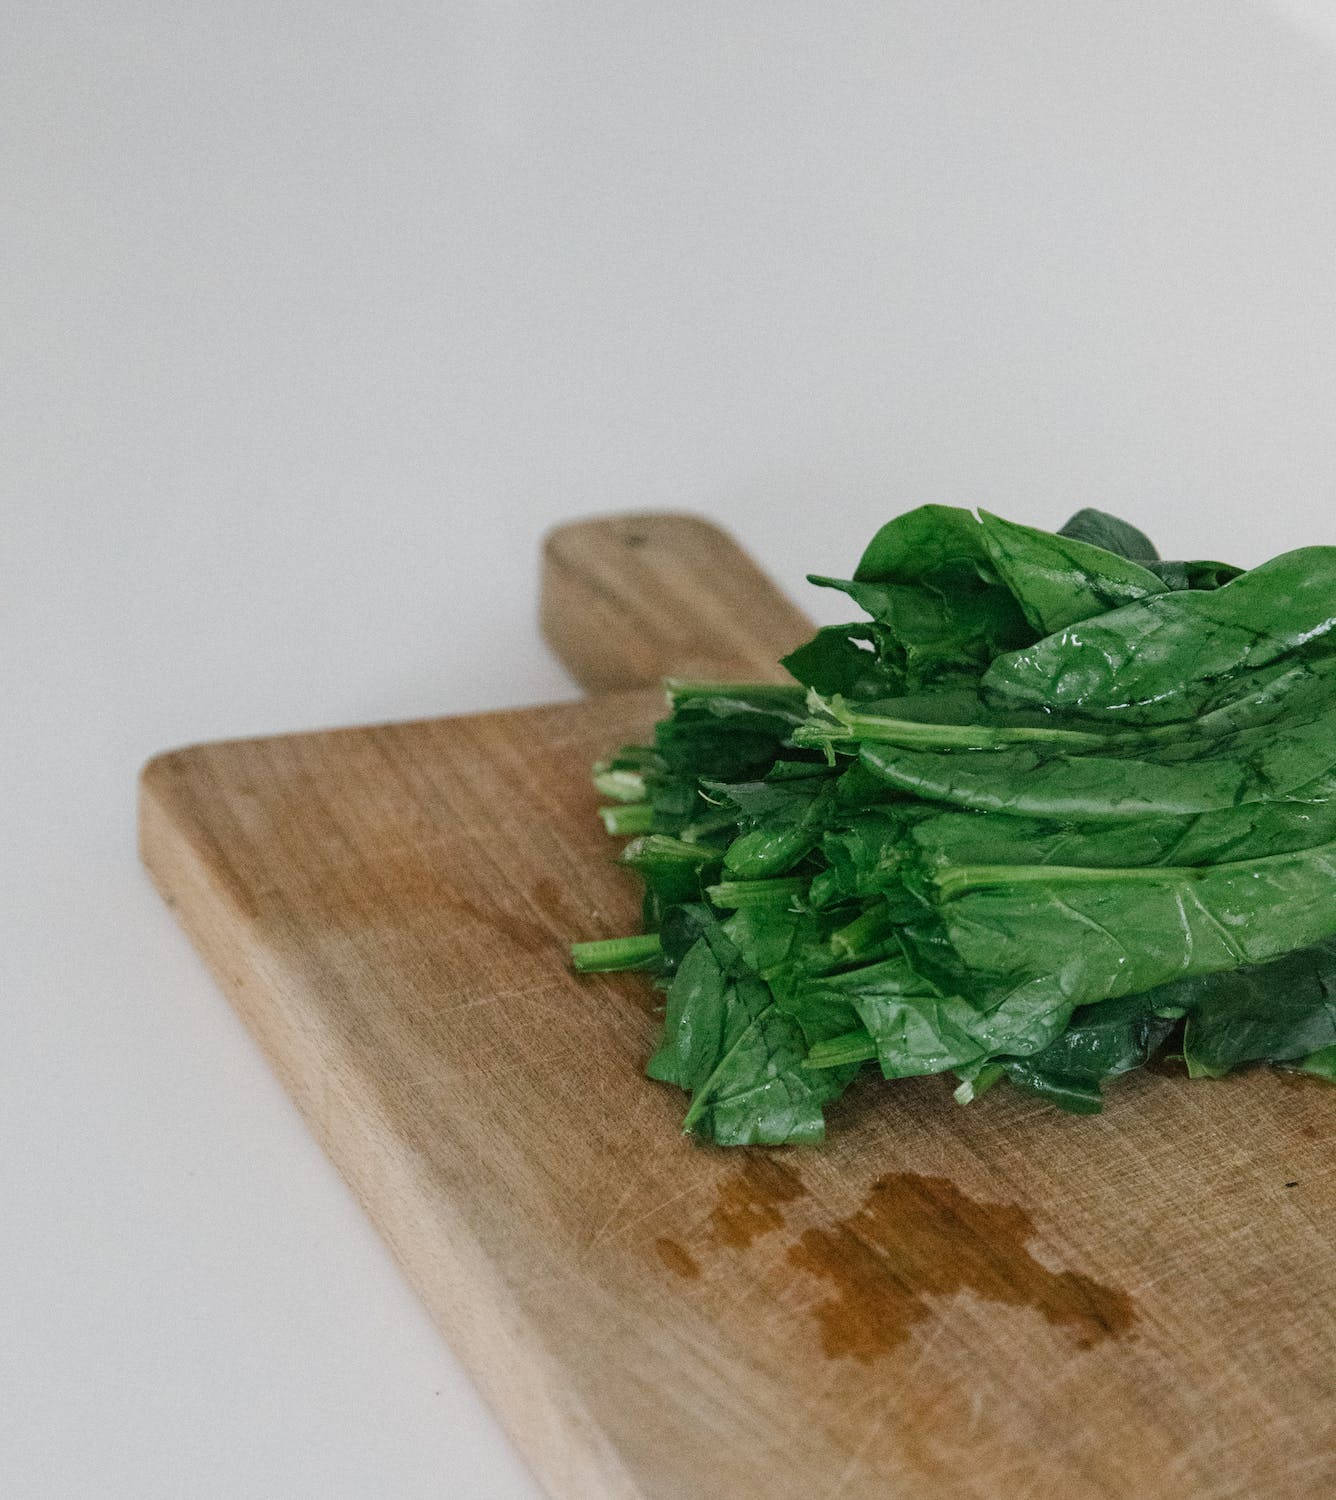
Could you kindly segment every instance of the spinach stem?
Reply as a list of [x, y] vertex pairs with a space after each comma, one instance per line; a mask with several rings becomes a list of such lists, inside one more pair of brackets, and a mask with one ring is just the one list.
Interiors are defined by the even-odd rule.
[[694, 868], [709, 864], [720, 859], [720, 851], [709, 846], [691, 842], [671, 835], [661, 834], [645, 834], [634, 838], [624, 849], [621, 857], [624, 862], [636, 867], [648, 869], [658, 866], [682, 866]]
[[857, 958], [879, 947], [893, 932], [895, 925], [884, 905], [876, 905], [832, 934], [829, 940], [829, 946], [834, 954], [843, 960]]
[[593, 780], [596, 789], [603, 795], [622, 803], [637, 803], [645, 800], [647, 791], [644, 776], [641, 772], [615, 767], [600, 763], [595, 769]]
[[[943, 902], [971, 891], [1016, 885], [1055, 883], [1086, 884], [1173, 884], [1203, 879], [1209, 872], [1227, 872], [1232, 862], [1222, 861], [1210, 866], [1103, 867], [1044, 865], [991, 865], [946, 867], [928, 877]], [[1236, 862], [1251, 874], [1309, 858], [1316, 853], [1336, 852], [1336, 845], [1325, 845], [1306, 850], [1292, 851]]]
[[1001, 1064], [988, 1064], [980, 1069], [973, 1078], [968, 1078], [962, 1081], [953, 1094], [956, 1103], [963, 1106], [972, 1102], [984, 1094], [1003, 1076], [1005, 1069]]
[[810, 1049], [802, 1065], [809, 1070], [816, 1070], [843, 1066], [875, 1060], [878, 1055], [877, 1045], [869, 1033], [863, 1029], [815, 1043]]
[[614, 836], [627, 836], [649, 833], [652, 829], [654, 814], [652, 805], [646, 801], [601, 807], [598, 811], [607, 832]]
[[736, 909], [746, 907], [785, 905], [805, 891], [808, 881], [801, 877], [777, 877], [765, 879], [724, 881], [707, 887], [706, 893], [713, 904], [719, 907]]
[[692, 699], [706, 697], [745, 695], [749, 698], [801, 705], [806, 691], [798, 684], [715, 681], [677, 678], [664, 678], [663, 685], [671, 707]]
[[576, 971], [583, 973], [608, 972], [639, 967], [659, 957], [663, 951], [659, 934], [644, 934], [600, 940], [572, 943], [570, 950], [572, 963]]
[[902, 719], [851, 709], [837, 696], [827, 701], [812, 693], [808, 704], [820, 717], [810, 719], [794, 732], [793, 743], [820, 746], [849, 739], [887, 743], [907, 748], [948, 749], [992, 749], [1019, 744], [1038, 743], [1070, 748], [1099, 748], [1140, 743], [1152, 737], [1141, 731], [1101, 733], [1094, 731], [1056, 729], [1043, 726], [994, 726], [983, 724], [952, 725]]

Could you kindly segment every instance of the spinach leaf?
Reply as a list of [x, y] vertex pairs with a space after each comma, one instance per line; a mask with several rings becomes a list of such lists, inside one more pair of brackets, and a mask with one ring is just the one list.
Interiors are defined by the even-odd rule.
[[968, 509], [926, 504], [896, 517], [882, 526], [864, 550], [853, 577], [860, 582], [894, 582], [913, 583], [934, 579], [966, 591], [977, 587], [987, 560], [977, 519]]
[[1295, 1061], [1336, 1044], [1336, 938], [1328, 938], [1264, 965], [1250, 965], [1209, 977], [1177, 980], [1152, 991], [1148, 998], [1159, 1008], [1177, 1008], [1186, 1013], [1184, 1055], [1191, 1077], [1219, 1077], [1243, 1064], [1260, 1060]]
[[823, 1105], [838, 1097], [852, 1076], [852, 1069], [816, 1072], [802, 1068], [809, 1044], [798, 1023], [780, 1012], [768, 985], [748, 968], [740, 949], [717, 922], [706, 928], [681, 961], [669, 990], [664, 1038], [647, 1067], [650, 1077], [687, 1089], [693, 1097], [683, 1129], [697, 1131], [721, 1144], [775, 1144], [819, 1141], [824, 1135]]
[[1158, 561], [1159, 555], [1149, 538], [1133, 525], [1099, 509], [1086, 508], [1075, 513], [1059, 531], [1057, 535], [1085, 542], [1136, 562], [1151, 563]]
[[729, 780], [764, 775], [787, 737], [803, 718], [803, 690], [723, 685], [712, 691], [685, 691], [686, 685], [678, 685], [671, 716], [655, 726], [655, 748], [668, 771], [681, 775]]
[[1170, 590], [1209, 590], [1218, 588], [1238, 577], [1244, 570], [1229, 564], [1206, 560], [1192, 560], [1183, 562], [1173, 561], [1147, 562], [1146, 569], [1161, 579]]
[[788, 872], [819, 842], [835, 800], [833, 783], [827, 780], [816, 784], [811, 782], [790, 783], [786, 788], [766, 787], [768, 796], [762, 804], [766, 812], [744, 814], [744, 819], [749, 826], [730, 844], [724, 856], [724, 868], [730, 877], [747, 880], [761, 879]]
[[900, 890], [903, 885], [903, 868], [907, 852], [906, 831], [911, 816], [906, 805], [869, 810], [843, 820], [841, 825], [826, 832], [822, 840], [822, 854], [838, 890], [846, 898], [871, 897]]
[[873, 622], [856, 622], [851, 624], [824, 627], [808, 642], [782, 659], [782, 665], [801, 683], [825, 695], [837, 694], [854, 700], [886, 697], [902, 691], [905, 683], [905, 654], [885, 628]]
[[1330, 652], [1336, 617], [1336, 547], [1311, 547], [1284, 554], [1213, 591], [1166, 592], [1142, 599], [996, 659], [984, 675], [984, 691], [996, 703], [1144, 723], [1190, 719], [1205, 696], [1218, 691], [1222, 679], [1275, 662], [1318, 642]]
[[1161, 1047], [1179, 1023], [1171, 1003], [1153, 993], [1118, 998], [1077, 1008], [1066, 1030], [1057, 1039], [1026, 1060], [1007, 1060], [1004, 1065], [1013, 1082], [1029, 1084], [1035, 1092], [1040, 1079], [1052, 1078], [1075, 1083], [1098, 1096], [1100, 1083], [1144, 1065]]
[[680, 961], [668, 992], [664, 1034], [647, 1067], [650, 1076], [689, 1090], [698, 1086], [712, 1072], [730, 1037], [750, 1016], [745, 1002], [754, 995], [737, 996], [737, 978], [747, 976], [738, 951], [723, 932], [717, 920], [712, 917], [701, 926], [697, 937]]
[[[1279, 849], [1297, 850], [1336, 841], [1336, 772], [1329, 772], [1281, 800], [1240, 805], [1188, 816], [1148, 816], [1100, 822], [1084, 822], [1021, 816], [989, 817], [973, 813], [939, 812], [916, 823], [911, 836], [919, 859], [937, 867], [975, 863], [995, 865], [1071, 865], [1104, 868], [1124, 866], [1175, 865], [1187, 866], [1258, 858]], [[874, 849], [868, 853], [869, 864], [890, 858]], [[900, 866], [910, 855], [897, 844]]]
[[691, 1105], [684, 1120], [684, 1130], [695, 1132], [720, 1145], [818, 1144], [825, 1137], [824, 1107], [842, 1094], [857, 1069], [808, 1070], [802, 1065], [808, 1051], [800, 1029], [772, 1004], [757, 1009], [710, 1074], [693, 1092]]
[[1260, 668], [1201, 687], [1192, 720], [1126, 726], [1034, 708], [1005, 707], [988, 702], [975, 687], [938, 687], [932, 691], [849, 704], [839, 694], [827, 699], [812, 691], [808, 696], [810, 716], [794, 730], [790, 744], [819, 747], [835, 745], [853, 752], [848, 742], [874, 742], [924, 749], [994, 749], [1029, 744], [1065, 751], [1128, 751], [1208, 739], [1286, 719], [1302, 722], [1326, 711], [1336, 697], [1336, 655], [1306, 649]]
[[843, 590], [889, 631], [904, 652], [906, 686], [912, 688], [956, 674], [977, 676], [995, 655], [1031, 640], [1034, 634], [1017, 602], [992, 567], [978, 519], [967, 510], [930, 504], [909, 512], [884, 525], [866, 548], [851, 581], [812, 575], [811, 582]]
[[961, 995], [941, 994], [901, 957], [824, 981], [849, 999], [874, 1045], [882, 1075], [888, 1079], [940, 1073], [986, 1054], [974, 1033], [980, 1018], [975, 1007]]
[[994, 569], [1015, 596], [1032, 627], [1043, 637], [1080, 621], [1166, 589], [1166, 582], [1137, 562], [1084, 540], [1042, 531], [1006, 521], [985, 511], [980, 512], [984, 543]]
[[858, 753], [862, 766], [902, 793], [963, 807], [1068, 820], [1098, 821], [1195, 814], [1293, 798], [1319, 774], [1325, 777], [1336, 765], [1336, 706], [1305, 722], [1243, 730], [1214, 739], [1187, 733], [1179, 740], [1144, 753], [1132, 748], [1121, 754], [1076, 753], [1066, 745], [1013, 745], [978, 753], [933, 752], [865, 742]]
[[901, 663], [901, 681], [908, 688], [963, 675], [977, 678], [997, 654], [1034, 638], [1014, 597], [1007, 589], [979, 578], [967, 588], [951, 588], [928, 579], [921, 583], [846, 580], [809, 574], [811, 583], [845, 592], [894, 640]]
[[1061, 867], [958, 867], [929, 877], [945, 939], [969, 977], [969, 991], [985, 1012], [972, 1034], [991, 1049], [1026, 1056], [1058, 1037], [1076, 1006], [1148, 990], [1170, 981], [1257, 964], [1319, 941], [1336, 931], [1336, 845], [1215, 866], [1097, 870]]

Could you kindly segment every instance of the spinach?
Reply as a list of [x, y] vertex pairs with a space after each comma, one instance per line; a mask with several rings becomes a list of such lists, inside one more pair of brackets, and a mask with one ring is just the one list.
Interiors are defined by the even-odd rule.
[[1100, 1084], [1148, 1063], [1175, 1030], [1179, 1019], [1168, 1002], [1158, 1002], [1153, 994], [1128, 996], [1082, 1007], [1074, 1013], [1065, 1031], [1046, 1047], [1026, 1059], [1005, 1059], [1000, 1063], [1006, 1077], [1018, 1087], [1076, 1113], [1097, 1113], [1102, 1104]]
[[1214, 976], [1208, 983], [1198, 979], [1181, 979], [1162, 986], [1147, 997], [1160, 1009], [1180, 1009], [1186, 1017], [1182, 1050], [1190, 1074], [1195, 1077], [1220, 1077], [1244, 1063], [1264, 1060], [1296, 1062], [1336, 1045], [1336, 938], [1329, 938], [1266, 965], [1244, 967]]
[[1146, 564], [1147, 570], [1161, 578], [1169, 589], [1177, 590], [1188, 589], [1206, 590], [1218, 588], [1238, 577], [1243, 570], [1231, 565], [1207, 560], [1186, 561], [1153, 561]]
[[982, 817], [972, 813], [938, 812], [917, 822], [912, 834], [919, 858], [942, 867], [974, 862], [992, 865], [1056, 865], [1100, 867], [1174, 865], [1187, 866], [1258, 858], [1277, 848], [1302, 849], [1336, 840], [1336, 773], [1330, 773], [1276, 802], [1246, 804], [1189, 816], [1149, 816], [1099, 822], [1067, 821], [1024, 816]]
[[997, 703], [1145, 723], [1191, 719], [1200, 703], [1234, 675], [1286, 659], [1317, 643], [1325, 653], [1336, 647], [1336, 547], [1308, 547], [1284, 554], [1211, 591], [1191, 590], [1154, 594], [994, 660], [984, 677], [983, 690]]
[[1336, 706], [1300, 723], [1241, 730], [1214, 740], [1192, 731], [1166, 747], [1113, 747], [1096, 754], [1082, 746], [1033, 744], [1008, 745], [977, 754], [919, 750], [878, 743], [861, 744], [860, 764], [897, 790], [920, 798], [981, 810], [1071, 820], [1124, 820], [1146, 816], [1187, 815], [1275, 802], [1297, 795], [1315, 777], [1336, 771]]
[[808, 642], [782, 659], [782, 663], [797, 681], [826, 695], [836, 695], [855, 700], [892, 696], [904, 689], [906, 678], [903, 651], [884, 627], [871, 622], [856, 622], [850, 625], [824, 627]]
[[1076, 539], [1101, 548], [1133, 561], [1144, 563], [1153, 563], [1159, 561], [1159, 553], [1149, 538], [1132, 524], [1097, 509], [1085, 508], [1073, 515], [1056, 535]]
[[1336, 932], [1336, 844], [1304, 851], [1212, 866], [1105, 869], [1034, 867], [952, 867], [929, 878], [936, 900], [933, 913], [982, 1013], [969, 1034], [991, 1051], [1028, 1053], [1046, 1045], [1060, 1033], [1075, 1006], [1144, 991], [1169, 981], [1259, 964]]
[[883, 526], [866, 548], [850, 582], [812, 574], [812, 582], [844, 590], [887, 631], [904, 655], [905, 684], [911, 689], [945, 677], [977, 677], [997, 654], [1028, 642], [1034, 636], [1017, 601], [991, 567], [980, 523], [970, 511], [931, 504], [906, 513]]
[[1308, 547], [1246, 572], [1215, 562], [1163, 562], [1137, 528], [1096, 511], [1081, 511], [1058, 534], [951, 507], [925, 506], [887, 523], [870, 542], [851, 579], [813, 577], [844, 592], [872, 618], [822, 630], [786, 659], [793, 686], [674, 681], [652, 745], [623, 747], [594, 768], [604, 822], [645, 887], [645, 934], [574, 945], [577, 969], [647, 968], [667, 990], [662, 1038], [647, 1066], [651, 1077], [689, 1093], [685, 1129], [723, 1145], [820, 1141], [826, 1108], [869, 1063], [887, 1079], [955, 1072], [964, 1103], [1001, 1081], [1077, 1114], [1101, 1109], [1104, 1084], [1174, 1047], [1195, 1079], [1266, 1061], [1336, 1079], [1336, 549]]
[[1032, 638], [1013, 593], [975, 573], [969, 586], [952, 586], [939, 575], [914, 584], [891, 581], [864, 581], [809, 575], [811, 583], [844, 592], [881, 627], [883, 641], [894, 642], [893, 654], [883, 645], [880, 653], [894, 664], [900, 682], [912, 690], [925, 684], [967, 676], [977, 678], [997, 655]]
[[1042, 636], [1146, 596], [1166, 591], [1167, 583], [1138, 563], [1084, 540], [1040, 531], [981, 512], [981, 526], [988, 555], [996, 572], [1015, 597], [1034, 630]]

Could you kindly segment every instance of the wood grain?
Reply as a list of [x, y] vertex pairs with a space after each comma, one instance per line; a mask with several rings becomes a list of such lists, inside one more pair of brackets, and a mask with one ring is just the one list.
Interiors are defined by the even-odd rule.
[[561, 1500], [884, 1500], [888, 1497], [1316, 1498], [1336, 1491], [1336, 1258], [1331, 1161], [1336, 1098], [1323, 1084], [1259, 1073], [1203, 1084], [1154, 1073], [1118, 1084], [1102, 1117], [1068, 1118], [1000, 1089], [961, 1111], [940, 1079], [858, 1087], [833, 1112], [830, 1144], [819, 1150], [723, 1152], [681, 1138], [682, 1097], [640, 1073], [656, 1029], [652, 990], [637, 976], [573, 977], [565, 944], [634, 928], [635, 884], [611, 860], [585, 774], [590, 759], [651, 726], [660, 697], [639, 692], [535, 710], [196, 747], [156, 758], [143, 772], [140, 835], [148, 867], [306, 1117], [551, 1494]]
[[541, 628], [579, 683], [593, 693], [656, 685], [667, 674], [722, 680], [789, 681], [778, 661], [810, 636], [813, 624], [772, 585], [730, 535], [702, 518], [683, 514], [634, 514], [572, 523], [553, 530], [544, 541]]

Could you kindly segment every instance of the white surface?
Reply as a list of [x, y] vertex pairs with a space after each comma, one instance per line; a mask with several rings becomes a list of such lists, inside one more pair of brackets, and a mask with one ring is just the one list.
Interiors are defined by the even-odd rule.
[[[151, 751], [203, 738], [529, 702], [570, 692], [533, 625], [536, 541], [549, 522], [603, 508], [680, 505], [715, 512], [795, 591], [806, 568], [846, 569], [877, 522], [917, 500], [976, 502], [1042, 525], [1099, 502], [1145, 524], [1169, 554], [1204, 551], [1247, 562], [1305, 540], [1335, 541], [1336, 20], [1318, 3], [774, 3], [140, 3], [0, 6], [0, 674], [5, 730], [0, 747], [0, 1494], [15, 1499], [535, 1496], [532, 1484], [137, 868], [133, 845], [134, 772]], [[830, 620], [839, 604], [808, 589], [804, 602]]]

